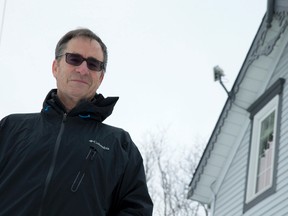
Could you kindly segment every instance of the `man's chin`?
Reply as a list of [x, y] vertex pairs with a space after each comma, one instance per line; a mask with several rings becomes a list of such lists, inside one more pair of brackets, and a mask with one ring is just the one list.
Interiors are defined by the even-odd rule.
[[77, 91], [73, 90], [75, 91], [70, 92], [72, 97], [76, 99], [77, 99], [77, 101], [91, 100], [92, 99], [94, 95], [89, 94], [86, 92], [81, 91]]

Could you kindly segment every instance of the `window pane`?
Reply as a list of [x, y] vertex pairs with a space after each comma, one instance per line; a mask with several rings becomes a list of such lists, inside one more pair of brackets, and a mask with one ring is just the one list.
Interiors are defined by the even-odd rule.
[[261, 123], [260, 139], [259, 148], [258, 161], [258, 165], [256, 189], [256, 193], [261, 191], [269, 186], [270, 186], [272, 177], [273, 154], [274, 150], [274, 135], [275, 113], [275, 109], [271, 114], [266, 117]]

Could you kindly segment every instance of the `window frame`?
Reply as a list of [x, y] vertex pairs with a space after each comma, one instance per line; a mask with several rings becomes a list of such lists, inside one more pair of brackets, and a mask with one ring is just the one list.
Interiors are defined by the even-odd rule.
[[[283, 88], [285, 81], [283, 78], [280, 78], [255, 101], [247, 110], [250, 114], [251, 124], [250, 145], [249, 152], [247, 167], [245, 192], [244, 199], [244, 206], [243, 211], [245, 212], [258, 203], [275, 192], [276, 190], [277, 163], [278, 159], [278, 146], [280, 130], [280, 118], [281, 114], [282, 94]], [[273, 130], [275, 134], [273, 140], [274, 146], [272, 166], [272, 175], [270, 180], [270, 184], [266, 187], [262, 191], [256, 192], [257, 183], [258, 165], [258, 158], [259, 150], [260, 146], [261, 124], [268, 116], [274, 112], [275, 111], [274, 127]]]
[[279, 102], [279, 95], [277, 95], [260, 110], [253, 118], [252, 136], [251, 141], [250, 156], [249, 154], [250, 159], [248, 176], [247, 189], [246, 199], [246, 203], [251, 201], [261, 194], [273, 186], [273, 173], [275, 161], [275, 144], [276, 140], [274, 137], [274, 148], [272, 158], [272, 179], [270, 179], [270, 184], [263, 189], [257, 192], [257, 179], [259, 162], [259, 158], [261, 129], [261, 125], [268, 116], [275, 112], [275, 117], [273, 124], [273, 130], [277, 133], [277, 121]]

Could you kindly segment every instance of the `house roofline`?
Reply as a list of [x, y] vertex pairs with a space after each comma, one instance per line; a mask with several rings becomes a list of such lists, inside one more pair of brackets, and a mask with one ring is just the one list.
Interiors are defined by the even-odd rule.
[[[204, 168], [207, 163], [209, 157], [214, 147], [214, 145], [217, 141], [217, 138], [221, 131], [221, 129], [234, 101], [240, 85], [246, 73], [248, 68], [259, 56], [256, 52], [258, 47], [257, 41], [261, 40], [260, 36], [263, 36], [261, 31], [266, 30], [271, 27], [271, 22], [268, 18], [268, 10], [273, 12], [275, 8], [267, 7], [267, 11], [262, 20], [262, 21], [254, 38], [251, 46], [246, 56], [239, 73], [238, 74], [223, 108], [216, 124], [214, 128], [204, 151], [196, 169], [193, 175], [193, 177], [189, 185], [188, 198], [192, 197], [197, 184], [200, 180], [202, 173], [203, 175]], [[273, 1], [274, 4], [274, 0], [268, 0], [268, 2]], [[266, 25], [263, 29], [263, 27], [266, 23]]]

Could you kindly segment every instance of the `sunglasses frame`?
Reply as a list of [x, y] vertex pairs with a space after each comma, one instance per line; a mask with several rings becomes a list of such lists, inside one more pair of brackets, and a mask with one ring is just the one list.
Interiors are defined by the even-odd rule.
[[[70, 53], [66, 52], [68, 53], [62, 54], [57, 56], [57, 58], [61, 57], [65, 55], [65, 60], [67, 64], [75, 66], [79, 66], [84, 62], [82, 61], [86, 61], [88, 69], [94, 71], [99, 72], [105, 69], [104, 64], [104, 63], [100, 61], [95, 58], [91, 57], [85, 58], [81, 55], [77, 53]], [[79, 62], [79, 64], [75, 64], [75, 62], [71, 62], [69, 59], [69, 57], [79, 58], [79, 60], [82, 59]], [[92, 63], [91, 60], [93, 61], [93, 64], [96, 63], [100, 65], [99, 67], [99, 71], [98, 69], [91, 68], [91, 64], [89, 63]]]

